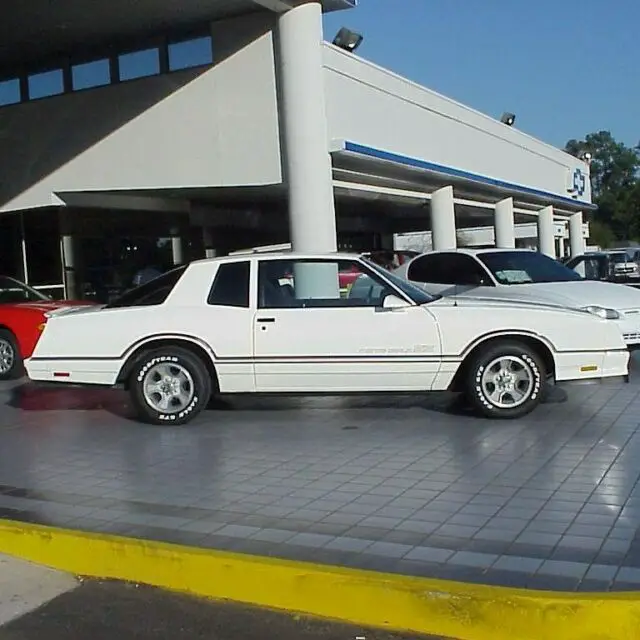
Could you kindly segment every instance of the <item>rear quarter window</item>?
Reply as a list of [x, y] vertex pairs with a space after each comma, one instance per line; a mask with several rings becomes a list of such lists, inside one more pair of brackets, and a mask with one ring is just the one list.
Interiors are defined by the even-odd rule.
[[208, 296], [207, 303], [213, 306], [222, 306], [246, 308], [250, 306], [249, 294], [250, 272], [250, 261], [238, 261], [240, 262], [225, 263], [221, 264], [218, 268]]
[[105, 308], [119, 308], [160, 305], [164, 303], [186, 271], [187, 265], [172, 270], [140, 286], [134, 288], [126, 292], [121, 296], [105, 306]]

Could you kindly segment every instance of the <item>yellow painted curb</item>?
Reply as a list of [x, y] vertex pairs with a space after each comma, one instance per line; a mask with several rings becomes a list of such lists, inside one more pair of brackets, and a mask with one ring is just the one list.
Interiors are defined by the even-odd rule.
[[131, 581], [216, 599], [222, 599], [338, 620], [360, 625], [444, 636], [462, 640], [640, 640], [640, 593], [572, 594], [508, 589], [386, 574], [186, 547], [170, 544], [73, 531], [0, 520], [0, 552], [83, 576]]

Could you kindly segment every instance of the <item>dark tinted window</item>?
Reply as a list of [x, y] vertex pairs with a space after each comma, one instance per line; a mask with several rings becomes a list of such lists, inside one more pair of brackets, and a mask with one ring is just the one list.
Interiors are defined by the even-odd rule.
[[244, 261], [242, 262], [228, 263], [220, 265], [217, 272], [207, 300], [208, 304], [218, 306], [225, 306], [249, 308], [249, 295], [250, 261]]
[[126, 81], [158, 74], [160, 70], [159, 48], [150, 48], [120, 55], [119, 58], [120, 80]]
[[15, 79], [4, 80], [0, 81], [0, 106], [2, 106], [19, 103], [21, 101], [20, 82], [16, 77]]
[[107, 85], [111, 82], [111, 76], [110, 63], [108, 59], [102, 59], [76, 65], [72, 67], [72, 89], [78, 90]]
[[179, 70], [202, 65], [207, 65], [213, 63], [212, 36], [203, 36], [203, 37], [172, 43], [168, 45], [169, 68], [172, 71]]
[[28, 90], [30, 99], [37, 99], [57, 95], [63, 93], [64, 89], [63, 74], [62, 69], [57, 69], [32, 75], [28, 79]]
[[482, 267], [469, 255], [453, 253], [441, 253], [419, 257], [410, 264], [407, 275], [408, 279], [416, 282], [457, 285], [463, 286], [468, 285], [484, 285], [491, 286], [492, 284], [488, 275]]
[[187, 266], [182, 266], [166, 273], [140, 286], [130, 290], [106, 306], [105, 308], [117, 308], [137, 306], [147, 306], [163, 304], [171, 292], [186, 270]]
[[479, 258], [491, 272], [499, 283], [505, 285], [569, 281], [578, 281], [583, 279], [577, 272], [544, 254], [534, 251], [521, 250], [523, 251], [507, 251], [485, 252], [478, 255]]

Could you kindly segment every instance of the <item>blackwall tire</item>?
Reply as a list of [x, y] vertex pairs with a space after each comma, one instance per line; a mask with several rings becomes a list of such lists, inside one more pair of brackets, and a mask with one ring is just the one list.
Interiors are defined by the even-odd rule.
[[490, 419], [515, 419], [528, 414], [539, 405], [543, 397], [547, 375], [544, 364], [540, 356], [528, 346], [519, 342], [507, 340], [493, 343], [474, 355], [468, 367], [465, 385], [467, 398], [477, 412]]
[[13, 380], [20, 378], [24, 373], [24, 369], [22, 359], [16, 338], [12, 332], [4, 329], [0, 329], [0, 381]]
[[193, 420], [209, 403], [212, 390], [212, 382], [210, 374], [204, 362], [196, 355], [187, 349], [169, 346], [156, 349], [144, 354], [135, 364], [130, 375], [129, 390], [134, 407], [140, 420], [156, 425], [181, 426]]

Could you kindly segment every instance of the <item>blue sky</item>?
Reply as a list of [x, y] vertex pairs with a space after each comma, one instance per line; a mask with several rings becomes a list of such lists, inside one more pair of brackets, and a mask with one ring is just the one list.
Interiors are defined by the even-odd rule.
[[583, 138], [589, 132], [608, 128], [617, 139], [634, 146], [640, 141], [640, 0], [359, 0], [358, 8], [325, 17], [325, 38], [331, 40], [341, 25], [360, 32], [366, 37], [357, 54], [486, 113], [499, 117], [504, 110], [517, 114], [516, 127], [557, 146], [563, 146], [569, 138]]

